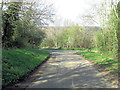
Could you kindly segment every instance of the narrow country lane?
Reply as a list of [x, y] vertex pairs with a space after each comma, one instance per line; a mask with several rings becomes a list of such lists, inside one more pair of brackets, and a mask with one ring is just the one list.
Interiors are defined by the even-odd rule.
[[49, 50], [51, 53], [52, 54], [48, 61], [43, 64], [35, 73], [28, 78], [29, 79], [20, 86], [23, 86], [28, 85], [27, 88], [117, 88], [117, 85], [113, 85], [110, 83], [104, 78], [103, 79], [104, 74], [102, 74], [95, 69], [90, 62], [86, 60], [82, 57], [78, 55], [72, 53], [77, 52], [73, 50]]

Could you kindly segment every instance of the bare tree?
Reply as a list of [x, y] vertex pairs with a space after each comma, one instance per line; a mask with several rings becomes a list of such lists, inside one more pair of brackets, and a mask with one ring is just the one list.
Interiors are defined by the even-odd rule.
[[6, 6], [10, 5], [11, 2], [18, 2], [16, 3], [22, 2], [22, 6], [21, 11], [20, 13], [21, 17], [25, 17], [24, 16], [28, 10], [29, 9], [31, 9], [31, 11], [29, 11], [29, 16], [32, 18], [30, 19], [36, 21], [36, 24], [40, 26], [48, 25], [50, 22], [53, 22], [53, 16], [55, 15], [54, 12], [55, 14], [53, 3], [45, 1], [46, 0], [4, 0], [3, 2], [2, 0], [1, 8], [2, 10], [3, 6], [4, 6], [8, 7]]
[[95, 18], [94, 15], [88, 14], [80, 16], [79, 17], [81, 24], [81, 25], [86, 26], [97, 24], [98, 24], [98, 22]]
[[39, 3], [38, 1], [32, 2], [32, 6], [33, 10], [34, 10], [32, 14], [33, 14], [32, 18], [33, 16], [33, 19], [38, 23], [36, 24], [42, 26], [47, 25], [51, 22], [53, 22], [53, 16], [55, 15], [54, 12], [54, 8], [52, 3], [47, 3], [43, 0], [39, 0], [41, 1]]

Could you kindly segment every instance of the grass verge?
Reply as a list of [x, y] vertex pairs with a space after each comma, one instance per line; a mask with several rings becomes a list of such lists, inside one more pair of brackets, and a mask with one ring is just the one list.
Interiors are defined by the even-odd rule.
[[88, 52], [83, 50], [75, 53], [79, 55], [80, 55], [86, 58], [95, 62], [100, 65], [104, 66], [106, 69], [111, 70], [111, 71], [119, 74], [120, 76], [120, 71], [118, 71], [118, 65], [120, 65], [120, 63], [119, 62], [104, 56], [94, 52]]
[[11, 84], [12, 83], [14, 83], [22, 77], [33, 70], [34, 70], [34, 68], [41, 64], [50, 54], [50, 53], [46, 51], [34, 50], [18, 49], [16, 50], [3, 50], [2, 55], [3, 53], [2, 64], [2, 86], [4, 87]]
[[89, 49], [79, 48], [62, 48], [60, 49], [56, 48], [43, 48], [41, 49], [53, 50], [87, 50]]

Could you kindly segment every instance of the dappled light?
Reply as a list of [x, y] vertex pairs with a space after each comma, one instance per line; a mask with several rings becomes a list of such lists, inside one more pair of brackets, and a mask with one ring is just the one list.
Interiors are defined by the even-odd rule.
[[[102, 88], [109, 87], [107, 88], [113, 87], [117, 87], [117, 84], [116, 86], [111, 83], [108, 82], [104, 77], [106, 74], [107, 73], [99, 72], [93, 67], [91, 63], [90, 63], [86, 60], [78, 55], [72, 54], [71, 52], [73, 51], [64, 51], [52, 50], [52, 55], [50, 59], [43, 65], [41, 67], [37, 73], [32, 76], [36, 79], [35, 80], [31, 82], [33, 83], [27, 88]], [[52, 58], [55, 57], [57, 58]]]
[[11, 82], [13, 83], [19, 79], [22, 79], [19, 77], [23, 77], [26, 74], [30, 72], [32, 70], [42, 62], [46, 59], [45, 58], [49, 56], [49, 53], [45, 51], [33, 50], [18, 49], [16, 50], [4, 50], [3, 52], [4, 58], [2, 59], [3, 65], [2, 64], [3, 68], [2, 71], [3, 75], [2, 73], [3, 80], [2, 83], [3, 81], [3, 86], [10, 84]]
[[4, 89], [11, 87], [20, 88], [66, 88], [74, 89], [79, 88], [115, 88], [120, 87], [119, 79], [120, 73], [119, 67], [120, 63], [120, 1], [118, 0], [1, 0], [0, 5], [0, 23], [1, 28], [0, 33], [0, 53], [2, 61], [2, 70], [2, 74], [0, 78], [2, 84], [0, 83]]

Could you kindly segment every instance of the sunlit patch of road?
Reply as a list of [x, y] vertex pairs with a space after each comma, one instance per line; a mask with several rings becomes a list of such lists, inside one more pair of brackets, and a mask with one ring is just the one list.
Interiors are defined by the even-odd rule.
[[[41, 66], [37, 71], [37, 72], [31, 76], [31, 77], [35, 79], [31, 80], [31, 83], [29, 83], [28, 88], [116, 88], [119, 86], [115, 85], [112, 85], [112, 83], [108, 82], [104, 77], [105, 74], [103, 74], [95, 69], [90, 62], [86, 60], [82, 57], [78, 55], [72, 53], [76, 52], [77, 51], [67, 50], [50, 50], [48, 51], [52, 54], [48, 61]], [[25, 82], [28, 83], [28, 81]], [[31, 79], [30, 77], [29, 79]]]

